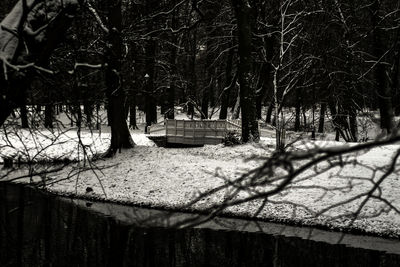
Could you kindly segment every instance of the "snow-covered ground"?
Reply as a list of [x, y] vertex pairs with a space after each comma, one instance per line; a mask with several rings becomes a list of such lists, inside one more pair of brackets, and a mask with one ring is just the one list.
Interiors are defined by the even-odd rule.
[[[83, 169], [88, 164], [76, 163], [58, 172], [47, 175], [47, 189], [56, 193], [98, 198], [115, 201], [155, 207], [174, 209], [205, 210], [215, 204], [220, 203], [233, 192], [231, 187], [211, 195], [188, 207], [189, 202], [206, 191], [226, 184], [252, 169], [259, 167], [273, 152], [274, 139], [264, 137], [259, 144], [247, 144], [231, 147], [220, 145], [195, 148], [166, 148], [158, 147], [143, 134], [133, 130], [132, 137], [137, 145], [132, 149], [117, 153], [114, 158], [94, 161], [91, 169], [82, 171], [77, 175], [72, 175], [80, 165]], [[227, 208], [224, 212], [228, 214], [280, 221], [287, 221], [312, 225], [324, 225], [338, 229], [350, 227], [377, 234], [400, 236], [400, 215], [389, 209], [388, 203], [396, 208], [400, 209], [400, 177], [395, 173], [388, 176], [382, 184], [379, 192], [389, 202], [385, 203], [377, 197], [368, 201], [358, 219], [349, 227], [350, 220], [342, 216], [355, 211], [363, 199], [355, 197], [368, 191], [383, 173], [392, 156], [400, 148], [398, 144], [380, 147], [352, 156], [347, 160], [358, 160], [357, 165], [347, 165], [334, 167], [321, 174], [316, 174], [317, 169], [309, 169], [298, 178], [284, 191], [268, 199], [262, 210], [258, 210], [262, 204], [263, 198], [236, 206]], [[6, 137], [3, 133], [0, 139], [0, 155], [19, 155], [37, 160], [64, 159], [82, 159], [82, 146], [77, 146], [77, 133], [71, 130], [61, 134], [56, 134], [46, 131], [35, 132], [21, 131]], [[80, 138], [89, 153], [102, 153], [106, 151], [110, 137], [108, 133], [91, 133], [83, 130]], [[299, 141], [292, 149], [308, 149], [314, 147], [335, 146], [344, 144], [332, 141]], [[345, 200], [348, 202], [328, 210], [323, 216], [315, 217], [315, 213]], [[247, 197], [255, 192], [242, 191], [235, 198]], [[9, 179], [21, 174], [22, 170], [8, 174], [4, 179]], [[92, 188], [94, 192], [86, 193], [88, 187]], [[259, 193], [270, 187], [259, 188]]]
[[[104, 132], [84, 130], [78, 134], [76, 130], [69, 129], [65, 130], [57, 130], [53, 131], [45, 130], [36, 131], [20, 129], [17, 131], [8, 131], [5, 134], [4, 129], [0, 131], [0, 163], [2, 163], [5, 157], [12, 157], [15, 159], [19, 159], [23, 162], [31, 161], [36, 162], [48, 162], [54, 160], [68, 160], [72, 161], [81, 160], [88, 157], [90, 158], [94, 155], [98, 155], [106, 152], [110, 144], [111, 135], [108, 131]], [[138, 131], [132, 131], [131, 136], [136, 145], [145, 146], [155, 146], [154, 142], [150, 140], [143, 134], [138, 133]]]

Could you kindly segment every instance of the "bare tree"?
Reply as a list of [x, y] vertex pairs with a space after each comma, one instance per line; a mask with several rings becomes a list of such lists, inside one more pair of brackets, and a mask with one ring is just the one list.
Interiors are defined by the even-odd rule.
[[251, 20], [250, 22], [251, 14], [251, 7], [249, 1], [245, 0], [232, 0], [232, 5], [236, 15], [237, 25], [239, 64], [238, 65], [238, 79], [240, 86], [240, 103], [242, 118], [242, 142], [255, 141], [259, 141], [259, 135], [258, 122], [256, 114], [255, 97], [255, 89], [252, 85], [253, 74], [252, 73], [252, 37]]
[[125, 113], [125, 92], [122, 84], [123, 80], [121, 76], [122, 43], [122, 35], [121, 37], [122, 23], [121, 6], [122, 4], [120, 0], [113, 1], [108, 1], [108, 13], [107, 18], [108, 24], [107, 37], [106, 60], [107, 63], [106, 74], [107, 94], [111, 120], [111, 143], [109, 153], [110, 156], [116, 153], [117, 150], [121, 150], [121, 148], [129, 148], [133, 147], [133, 142], [127, 125]]
[[[299, 86], [306, 87], [309, 81], [303, 81], [302, 86], [299, 81], [304, 79], [306, 71], [311, 67], [314, 59], [312, 55], [300, 51], [301, 47], [298, 43], [302, 38], [304, 42], [302, 19], [308, 14], [302, 9], [301, 3], [299, 6], [299, 1], [293, 0], [286, 0], [281, 3], [279, 11], [280, 12], [279, 27], [276, 31], [279, 46], [279, 51], [274, 62], [272, 63], [273, 69], [273, 99], [275, 110], [276, 142], [276, 149], [282, 151], [285, 149], [285, 131], [285, 117], [283, 109], [287, 95], [294, 89]], [[299, 50], [300, 54], [295, 54], [295, 49]], [[267, 58], [264, 59], [269, 63]]]

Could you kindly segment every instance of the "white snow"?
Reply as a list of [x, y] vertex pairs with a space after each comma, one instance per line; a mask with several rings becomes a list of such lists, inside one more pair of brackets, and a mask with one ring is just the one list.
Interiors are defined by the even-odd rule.
[[[22, 162], [31, 161], [37, 162], [42, 161], [50, 161], [54, 159], [61, 160], [67, 159], [72, 161], [79, 160], [106, 152], [110, 144], [111, 136], [109, 132], [102, 133], [97, 131], [82, 131], [78, 134], [76, 130], [56, 130], [52, 132], [48, 130], [34, 131], [21, 129], [17, 131], [11, 131], [5, 134], [4, 129], [0, 132], [0, 163], [3, 163], [3, 157], [12, 157], [17, 160], [19, 157]], [[134, 142], [137, 146], [156, 146], [154, 142], [149, 139], [143, 134], [131, 131], [131, 135]], [[87, 154], [84, 155], [84, 149]]]
[[[165, 148], [157, 147], [143, 134], [136, 131], [131, 136], [137, 145], [132, 149], [117, 153], [114, 158], [95, 161], [95, 169], [82, 171], [80, 175], [65, 179], [77, 164], [66, 168], [62, 171], [48, 175], [47, 188], [51, 191], [63, 194], [74, 194], [78, 196], [102, 198], [112, 201], [124, 202], [155, 207], [178, 209], [187, 208], [191, 210], [204, 210], [217, 203], [221, 203], [233, 190], [228, 189], [209, 196], [190, 207], [185, 206], [192, 200], [207, 190], [226, 184], [252, 169], [260, 166], [263, 162], [260, 158], [268, 158], [273, 151], [275, 139], [263, 137], [259, 144], [247, 144], [230, 147], [220, 145], [195, 148]], [[331, 226], [337, 229], [349, 227], [350, 219], [342, 216], [356, 210], [363, 198], [354, 200], [327, 211], [323, 216], [315, 217], [315, 214], [334, 204], [367, 192], [382, 175], [393, 154], [400, 149], [400, 145], [394, 144], [375, 148], [364, 153], [354, 154], [348, 157], [349, 162], [357, 158], [358, 164], [332, 168], [320, 174], [315, 173], [327, 164], [319, 164], [317, 169], [309, 169], [293, 181], [287, 189], [271, 198], [260, 212], [257, 211], [263, 199], [227, 208], [224, 212], [237, 215], [282, 221], [288, 220], [311, 225], [322, 225]], [[21, 155], [43, 159], [60, 158], [81, 159], [78, 149], [76, 132], [68, 131], [62, 135], [55, 135], [46, 131], [33, 134], [27, 131], [20, 131], [18, 135], [10, 135], [7, 139], [2, 133], [0, 155]], [[400, 235], [400, 214], [388, 209], [385, 203], [376, 198], [368, 201], [361, 213], [360, 217], [350, 227], [377, 234]], [[396, 171], [389, 175], [381, 185], [382, 196], [394, 207], [400, 208], [400, 178]], [[107, 150], [110, 137], [108, 133], [96, 134], [81, 132], [81, 141], [95, 153], [101, 153]], [[293, 149], [305, 149], [314, 147], [343, 145], [344, 143], [329, 141], [308, 141], [295, 144]], [[254, 193], [245, 191], [239, 193], [236, 199], [246, 197]], [[257, 188], [260, 192], [270, 189], [271, 185]], [[86, 190], [87, 186], [93, 188], [94, 192], [87, 195]], [[7, 178], [13, 178], [16, 174], [10, 174]], [[21, 151], [10, 147], [10, 143]]]

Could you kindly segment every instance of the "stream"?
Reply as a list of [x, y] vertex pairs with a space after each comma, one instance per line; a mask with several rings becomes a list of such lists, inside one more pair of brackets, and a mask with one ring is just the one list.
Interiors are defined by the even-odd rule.
[[190, 218], [191, 214], [142, 208], [118, 204], [89, 201], [56, 196], [25, 186], [14, 184], [0, 183], [0, 266], [219, 266], [374, 266], [400, 266], [400, 241], [370, 236], [337, 233], [308, 227], [297, 227], [280, 224], [228, 218], [216, 218], [197, 227], [180, 229], [173, 227], [178, 222]]

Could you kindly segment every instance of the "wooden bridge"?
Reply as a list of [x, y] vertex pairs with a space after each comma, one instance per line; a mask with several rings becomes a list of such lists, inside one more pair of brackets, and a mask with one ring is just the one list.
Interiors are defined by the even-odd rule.
[[228, 131], [234, 131], [241, 132], [241, 121], [217, 120], [166, 120], [164, 127], [156, 126], [151, 126], [149, 133], [152, 134], [159, 134], [165, 132], [166, 139], [167, 143], [178, 144], [196, 145], [213, 144], [218, 144], [222, 142]]

